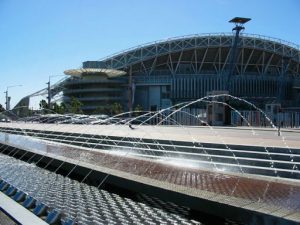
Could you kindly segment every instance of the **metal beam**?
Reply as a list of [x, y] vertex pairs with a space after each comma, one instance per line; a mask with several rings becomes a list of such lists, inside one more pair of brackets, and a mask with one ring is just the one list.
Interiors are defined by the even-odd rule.
[[249, 57], [248, 58], [248, 59], [245, 65], [244, 64], [243, 73], [245, 73], [247, 68], [249, 64], [251, 59], [254, 52], [254, 49], [252, 49], [252, 50]]
[[199, 74], [203, 66], [204, 62], [205, 61], [208, 50], [208, 48], [206, 48], [205, 51], [204, 55], [202, 59], [202, 61], [198, 70], [198, 72]]
[[179, 58], [177, 62], [177, 64], [175, 70], [175, 74], [176, 74], [180, 64], [183, 53], [183, 51], [181, 51], [180, 54]]
[[267, 71], [272, 60], [274, 56], [274, 52], [273, 54], [270, 55], [272, 56], [270, 56], [266, 65], [264, 65], [263, 73], [264, 75]]

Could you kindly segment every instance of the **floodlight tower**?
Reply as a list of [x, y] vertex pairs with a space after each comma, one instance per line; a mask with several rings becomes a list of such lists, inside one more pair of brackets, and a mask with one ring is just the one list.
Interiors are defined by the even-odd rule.
[[50, 82], [52, 77], [66, 76], [64, 75], [50, 75], [49, 77], [49, 81], [45, 84], [47, 84], [47, 94], [48, 108], [51, 109], [51, 100], [53, 96], [52, 97], [51, 88], [51, 82]]
[[234, 31], [235, 31], [235, 36], [231, 51], [230, 56], [229, 64], [226, 82], [225, 81], [226, 86], [226, 90], [230, 92], [231, 86], [231, 77], [233, 74], [234, 69], [236, 62], [237, 53], [238, 49], [238, 44], [239, 40], [240, 32], [245, 29], [244, 24], [251, 20], [250, 18], [235, 17], [228, 22], [236, 24], [235, 25], [235, 27], [231, 30]]
[[50, 103], [51, 105], [51, 88], [50, 79], [50, 75], [49, 77], [49, 81], [45, 84], [47, 84], [47, 91], [48, 95], [47, 93], [48, 106], [49, 110], [51, 108]]
[[15, 85], [11, 86], [7, 86], [5, 93], [4, 91], [5, 95], [5, 101], [6, 99], [5, 106], [7, 107], [5, 107], [7, 111], [10, 110], [10, 102], [11, 98], [8, 94], [9, 87], [10, 88], [16, 87], [20, 87], [23, 85]]

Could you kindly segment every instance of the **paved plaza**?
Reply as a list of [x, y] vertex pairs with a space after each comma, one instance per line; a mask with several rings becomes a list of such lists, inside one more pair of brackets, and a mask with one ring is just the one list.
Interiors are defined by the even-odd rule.
[[221, 171], [210, 171], [203, 168], [191, 168], [188, 164], [172, 165], [150, 159], [125, 155], [116, 155], [100, 150], [40, 140], [32, 137], [26, 137], [26, 133], [30, 130], [42, 131], [49, 134], [57, 132], [67, 134], [71, 133], [80, 136], [84, 134], [120, 137], [131, 137], [135, 140], [147, 139], [160, 140], [172, 140], [199, 143], [214, 143], [228, 145], [257, 146], [270, 148], [275, 147], [292, 149], [297, 157], [300, 146], [299, 130], [282, 130], [279, 137], [277, 129], [266, 128], [252, 129], [248, 128], [208, 127], [182, 127], [160, 126], [133, 126], [134, 130], [125, 125], [67, 125], [23, 123], [3, 123], [0, 127], [21, 129], [25, 135], [19, 136], [8, 134], [1, 136], [1, 143], [10, 146], [14, 149], [22, 149], [29, 152], [63, 161], [83, 168], [87, 168], [110, 175], [99, 182], [100, 187], [111, 176], [118, 179], [136, 182], [150, 187], [154, 187], [203, 201], [208, 201], [220, 207], [228, 206], [243, 210], [251, 214], [255, 213], [264, 214], [276, 218], [282, 218], [287, 221], [296, 223], [300, 222], [300, 205], [298, 200], [300, 195], [300, 183], [298, 179], [285, 179], [278, 177], [270, 177], [252, 174]]
[[[112, 176], [137, 182], [193, 197], [210, 201], [217, 205], [227, 205], [245, 210], [251, 213], [255, 212], [273, 216], [296, 222], [300, 222], [300, 206], [298, 201], [300, 194], [300, 184], [299, 180], [260, 176], [251, 174], [218, 172], [192, 168], [187, 165], [172, 165], [148, 159], [137, 158], [126, 155], [114, 155], [93, 149], [89, 150], [85, 148], [47, 142], [25, 137], [14, 137], [14, 135], [7, 135], [6, 139], [0, 141], [16, 148], [20, 148], [34, 153], [44, 155], [83, 167], [106, 173]], [[148, 126], [137, 126], [132, 129], [124, 125], [112, 125], [92, 126], [86, 125], [26, 124], [10, 123], [2, 125], [13, 128], [44, 130], [51, 132], [81, 133], [114, 136], [169, 140], [176, 140], [194, 142], [202, 142], [226, 144], [265, 146], [273, 146], [285, 148], [293, 148], [296, 152], [300, 145], [299, 130], [283, 130], [280, 137], [275, 129], [252, 129], [240, 128], [178, 127]]]
[[141, 138], [143, 138], [162, 140], [171, 140], [191, 142], [212, 143], [255, 146], [266, 147], [272, 147], [293, 148], [300, 149], [300, 129], [281, 129], [279, 137], [277, 128], [261, 128], [239, 127], [213, 127], [203, 126], [199, 127], [181, 126], [153, 126], [133, 125], [134, 130], [125, 125], [85, 125], [63, 124], [46, 124], [24, 123], [1, 123], [0, 127], [6, 127], [24, 129], [31, 129], [42, 130], [52, 132], [60, 132], [92, 134], [97, 135]]

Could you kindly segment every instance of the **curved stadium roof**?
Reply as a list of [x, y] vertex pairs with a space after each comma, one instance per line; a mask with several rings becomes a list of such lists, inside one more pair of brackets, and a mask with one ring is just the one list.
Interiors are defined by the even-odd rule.
[[[190, 51], [188, 50], [211, 48], [209, 49], [218, 48], [229, 48], [232, 46], [234, 39], [233, 33], [220, 33], [216, 34], [201, 34], [179, 37], [154, 42], [132, 48], [107, 57], [99, 60], [106, 65], [106, 68], [121, 69], [125, 69], [129, 66], [137, 64], [153, 58], [184, 51]], [[295, 44], [278, 39], [268, 37], [259, 35], [247, 34], [242, 34], [240, 37], [240, 41], [239, 46], [245, 49], [253, 49], [276, 55], [282, 58], [288, 58], [291, 70], [293, 75], [300, 76], [299, 68], [300, 62], [300, 46]], [[252, 57], [251, 52], [247, 56]], [[277, 60], [276, 64], [279, 64], [279, 60]]]

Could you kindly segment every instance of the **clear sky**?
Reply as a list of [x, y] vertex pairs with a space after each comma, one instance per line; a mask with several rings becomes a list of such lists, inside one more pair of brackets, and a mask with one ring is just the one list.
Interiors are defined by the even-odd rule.
[[[227, 21], [236, 16], [253, 18], [247, 25], [245, 32], [269, 36], [300, 44], [300, 0], [0, 0], [0, 92], [0, 104], [4, 105], [5, 99], [4, 92], [8, 86], [21, 84], [23, 86], [8, 89], [12, 99], [12, 105], [16, 104], [22, 97], [44, 88], [51, 75], [62, 75], [64, 70], [81, 67], [83, 61], [90, 60], [97, 60], [109, 55], [138, 45], [157, 40], [184, 35], [200, 33], [217, 32], [230, 32], [232, 27]], [[52, 77], [51, 82], [56, 81], [62, 77]]]

